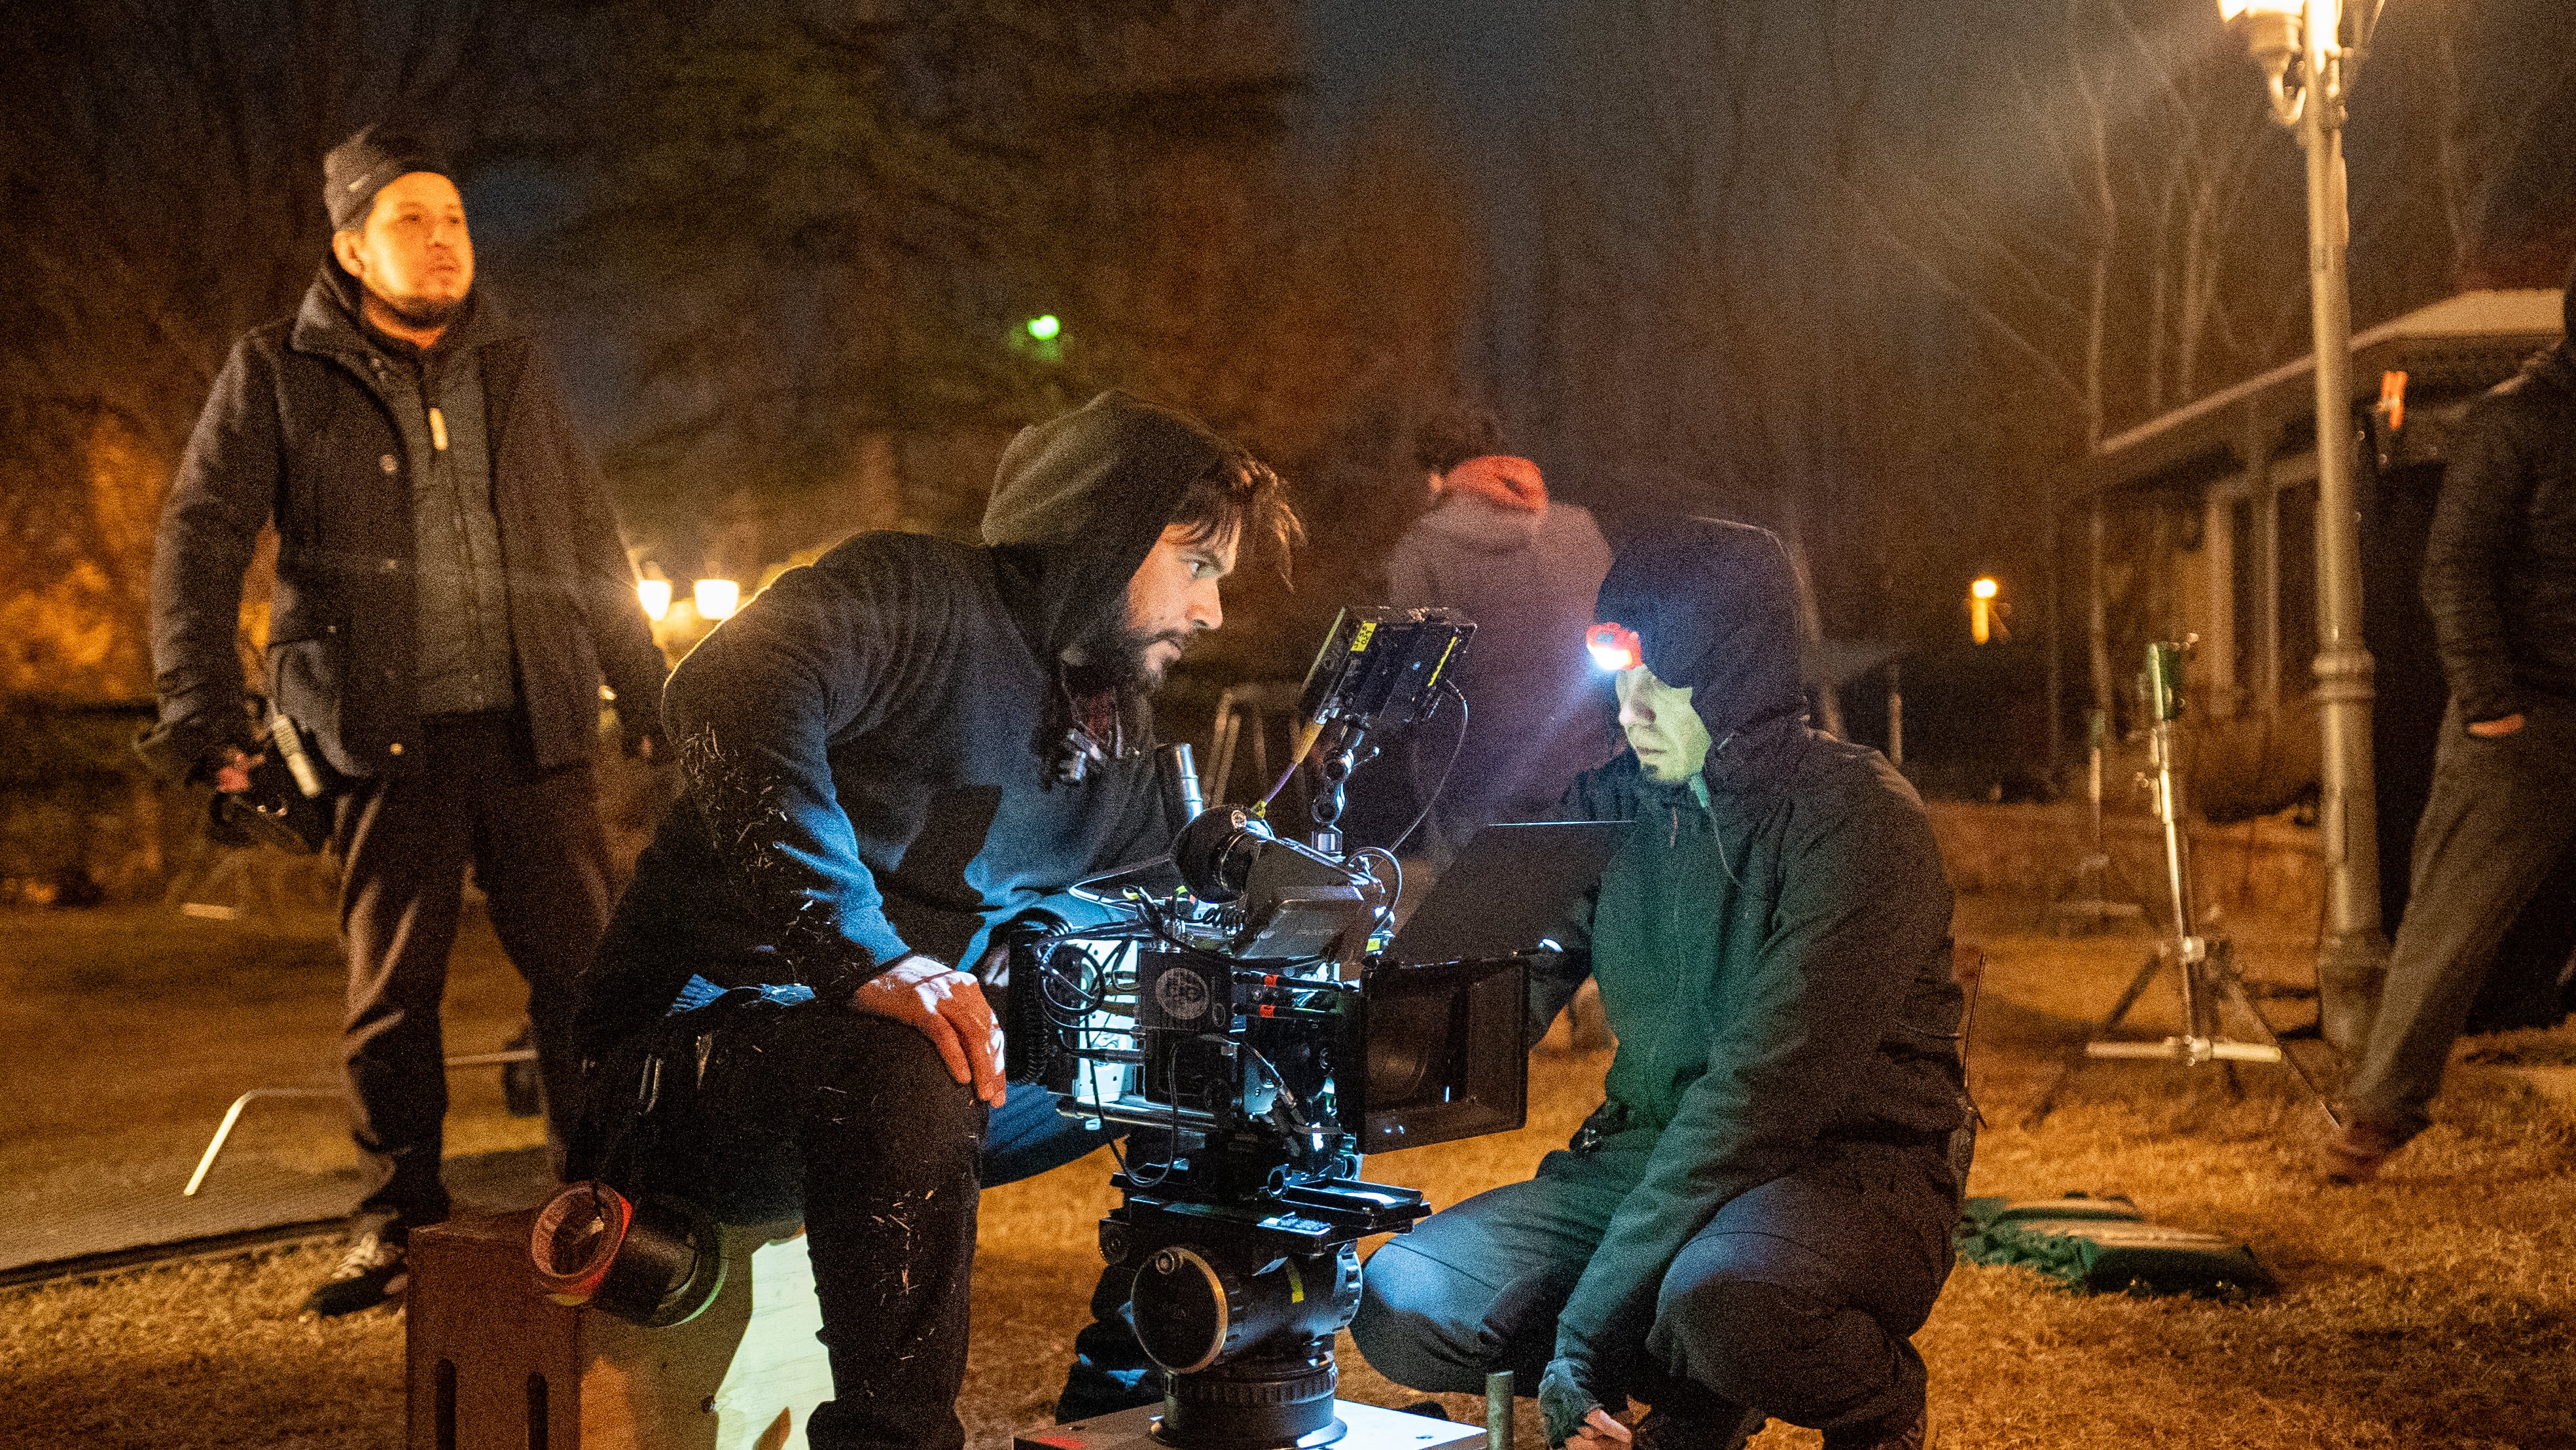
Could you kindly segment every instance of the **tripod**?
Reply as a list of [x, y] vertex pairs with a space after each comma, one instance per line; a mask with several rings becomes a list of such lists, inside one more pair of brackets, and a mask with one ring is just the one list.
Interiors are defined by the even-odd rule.
[[[2065, 1063], [2024, 1122], [2034, 1128], [2052, 1111], [2062, 1091], [2085, 1064], [2099, 1060], [2155, 1060], [2195, 1067], [2214, 1062], [2220, 1065], [2232, 1095], [2242, 1096], [2235, 1065], [2240, 1062], [2280, 1063], [2289, 1067], [2321, 1105], [2327, 1103], [2322, 1089], [2305, 1066], [2289, 1053], [2247, 993], [2227, 939], [2202, 935], [2197, 926], [2187, 834], [2183, 825], [2177, 770], [2178, 729], [2183, 710], [2182, 669], [2184, 646], [2171, 641], [2148, 645], [2146, 679], [2151, 708], [2151, 753], [2156, 814], [2161, 822], [2174, 931], [2141, 966], [2112, 1010]], [[2145, 1041], [2112, 1037], [2158, 974], [2170, 965], [2175, 969], [2183, 1014], [2181, 1035]], [[2259, 1041], [2224, 1037], [2219, 1010], [2230, 1003], [2253, 1025]]]

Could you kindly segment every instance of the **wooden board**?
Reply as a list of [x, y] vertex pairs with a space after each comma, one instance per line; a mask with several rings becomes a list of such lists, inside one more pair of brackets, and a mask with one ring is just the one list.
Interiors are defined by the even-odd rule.
[[532, 1212], [454, 1221], [414, 1234], [408, 1305], [408, 1447], [419, 1450], [802, 1450], [810, 1412], [832, 1392], [805, 1242], [796, 1228], [725, 1229], [726, 1278], [714, 1304], [687, 1324], [652, 1331], [603, 1314], [550, 1304], [533, 1287], [526, 1248]]

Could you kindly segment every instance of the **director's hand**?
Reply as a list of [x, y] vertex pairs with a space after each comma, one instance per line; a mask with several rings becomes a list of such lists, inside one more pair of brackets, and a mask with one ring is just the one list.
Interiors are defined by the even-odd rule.
[[901, 1022], [922, 1033], [940, 1054], [954, 1079], [962, 1085], [971, 1085], [977, 1097], [992, 1107], [1000, 1108], [1008, 1091], [1002, 1070], [1003, 1031], [974, 977], [929, 957], [916, 955], [901, 960], [860, 986], [851, 998], [851, 1009]]
[[2516, 712], [2493, 720], [2470, 722], [2465, 727], [2470, 734], [2482, 738], [2495, 739], [2515, 733], [2524, 727], [2525, 721], [2522, 713]]

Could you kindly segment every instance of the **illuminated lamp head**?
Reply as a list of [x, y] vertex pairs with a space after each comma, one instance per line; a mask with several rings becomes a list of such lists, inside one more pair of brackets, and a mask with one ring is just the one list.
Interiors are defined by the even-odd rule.
[[1606, 672], [1615, 673], [1636, 667], [1643, 662], [1642, 645], [1637, 632], [1613, 621], [1593, 625], [1586, 635], [1586, 648], [1597, 667]]

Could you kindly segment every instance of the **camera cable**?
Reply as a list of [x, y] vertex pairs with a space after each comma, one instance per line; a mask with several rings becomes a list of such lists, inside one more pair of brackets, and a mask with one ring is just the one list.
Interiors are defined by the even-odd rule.
[[1453, 681], [1443, 681], [1443, 688], [1459, 705], [1461, 722], [1440, 776], [1432, 791], [1424, 797], [1422, 806], [1404, 832], [1394, 839], [1392, 849], [1398, 849], [1422, 827], [1439, 795], [1444, 790], [1459, 759], [1469, 722], [1470, 708], [1466, 698]]

